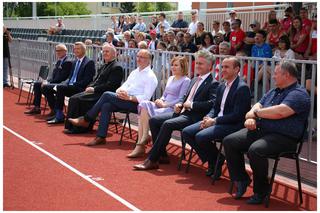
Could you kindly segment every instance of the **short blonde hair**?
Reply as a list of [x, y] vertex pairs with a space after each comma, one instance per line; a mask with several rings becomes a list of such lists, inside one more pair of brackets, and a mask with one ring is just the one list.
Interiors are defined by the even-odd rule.
[[84, 51], [86, 51], [86, 45], [82, 42], [75, 42], [74, 46], [75, 45], [77, 45], [81, 46]]
[[181, 69], [182, 73], [184, 76], [188, 75], [188, 61], [186, 57], [181, 56], [178, 56], [174, 57], [171, 61], [171, 67], [175, 61], [178, 61], [180, 64]]

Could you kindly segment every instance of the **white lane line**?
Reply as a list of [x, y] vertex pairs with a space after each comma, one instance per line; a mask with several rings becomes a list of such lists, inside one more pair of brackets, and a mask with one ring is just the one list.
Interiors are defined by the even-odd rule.
[[73, 167], [63, 161], [57, 157], [40, 147], [35, 144], [31, 141], [22, 136], [9, 128], [3, 125], [3, 128], [24, 141], [30, 145], [37, 149], [43, 153], [59, 163], [73, 172], [92, 184], [104, 192], [118, 201], [129, 208], [130, 209], [134, 211], [142, 211], [136, 207], [116, 194], [98, 183], [86, 175], [82, 173]]

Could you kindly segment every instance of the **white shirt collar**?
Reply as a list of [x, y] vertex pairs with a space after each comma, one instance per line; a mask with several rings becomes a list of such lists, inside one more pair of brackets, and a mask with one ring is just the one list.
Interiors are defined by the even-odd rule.
[[139, 67], [138, 66], [138, 71], [141, 72], [143, 72], [151, 69], [149, 64], [147, 67], [146, 67], [142, 70], [141, 71]]

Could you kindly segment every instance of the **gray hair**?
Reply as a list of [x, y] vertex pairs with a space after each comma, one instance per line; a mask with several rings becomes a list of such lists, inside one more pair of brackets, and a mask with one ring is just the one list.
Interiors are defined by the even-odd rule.
[[220, 46], [224, 46], [228, 48], [229, 49], [231, 49], [231, 44], [228, 42], [224, 41], [220, 43], [219, 46], [220, 48]]
[[81, 46], [84, 51], [86, 50], [86, 45], [82, 42], [75, 42], [74, 46], [75, 45], [77, 45]]
[[233, 68], [239, 67], [240, 70], [241, 66], [240, 59], [234, 56], [229, 56], [231, 57], [224, 58], [224, 60], [232, 60], [233, 62]]
[[213, 63], [213, 62], [215, 59], [215, 58], [212, 53], [207, 50], [206, 50], [202, 49], [204, 50], [199, 50], [199, 51], [195, 53], [195, 58], [198, 59], [200, 57], [202, 57], [206, 59], [208, 63], [208, 64]]
[[60, 43], [56, 45], [56, 48], [59, 47], [64, 50], [67, 51], [68, 51], [66, 45], [61, 43]]
[[102, 49], [107, 48], [109, 48], [114, 55], [115, 58], [116, 56], [117, 51], [113, 45], [111, 45], [107, 42], [105, 42], [102, 47]]
[[283, 59], [280, 63], [280, 65], [279, 65], [282, 72], [285, 71], [289, 73], [289, 75], [295, 78], [298, 78], [298, 71], [296, 65], [294, 63], [284, 60]]

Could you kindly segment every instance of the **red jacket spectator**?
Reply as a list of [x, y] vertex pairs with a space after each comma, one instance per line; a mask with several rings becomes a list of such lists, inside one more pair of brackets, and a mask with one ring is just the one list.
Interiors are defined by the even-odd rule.
[[293, 25], [290, 33], [291, 47], [293, 50], [299, 54], [304, 55], [304, 54], [308, 47], [309, 41], [309, 34], [302, 26], [302, 21], [300, 17], [298, 16], [296, 16], [293, 20]]
[[300, 16], [302, 20], [302, 27], [309, 33], [310, 33], [312, 25], [312, 21], [309, 19], [308, 18], [308, 12], [306, 8], [301, 8], [300, 11]]

